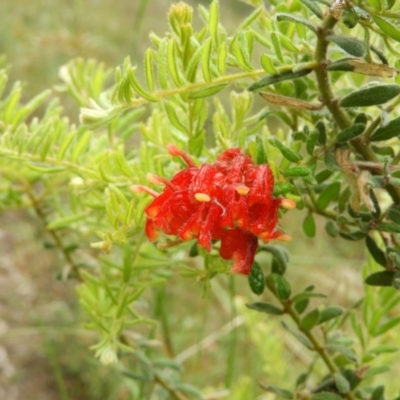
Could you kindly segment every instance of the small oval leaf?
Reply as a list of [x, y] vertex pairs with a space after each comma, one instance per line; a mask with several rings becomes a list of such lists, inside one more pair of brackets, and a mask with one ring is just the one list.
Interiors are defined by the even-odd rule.
[[264, 292], [265, 286], [265, 279], [263, 271], [260, 266], [257, 262], [254, 262], [250, 273], [248, 277], [248, 279], [249, 285], [254, 294], [260, 295]]

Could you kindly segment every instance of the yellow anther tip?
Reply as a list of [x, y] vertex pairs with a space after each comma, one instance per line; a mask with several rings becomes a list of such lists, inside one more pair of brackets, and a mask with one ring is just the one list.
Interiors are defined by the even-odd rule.
[[290, 199], [283, 199], [280, 204], [282, 208], [289, 209], [287, 210], [294, 209], [296, 206], [296, 202]]
[[277, 240], [278, 240], [282, 242], [287, 242], [292, 240], [292, 237], [286, 234], [283, 234], [279, 236], [278, 235]]
[[244, 185], [240, 185], [235, 188], [236, 192], [240, 195], [247, 195], [249, 193], [250, 189], [250, 188]]
[[197, 201], [202, 202], [207, 202], [211, 201], [210, 195], [209, 197], [207, 194], [203, 193], [197, 193], [193, 196], [195, 197]]

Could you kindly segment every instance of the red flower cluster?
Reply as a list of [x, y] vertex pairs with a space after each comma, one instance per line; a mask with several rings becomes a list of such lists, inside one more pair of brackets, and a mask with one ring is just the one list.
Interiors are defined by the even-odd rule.
[[221, 257], [234, 262], [231, 272], [250, 274], [259, 238], [266, 242], [273, 239], [290, 240], [289, 236], [277, 231], [278, 211], [280, 205], [287, 208], [293, 208], [296, 204], [290, 200], [272, 197], [274, 178], [268, 165], [255, 165], [251, 158], [241, 153], [241, 148], [229, 149], [220, 155], [214, 164], [207, 164], [197, 167], [187, 155], [173, 145], [168, 145], [169, 154], [180, 156], [187, 163], [187, 168], [177, 173], [170, 181], [153, 175], [147, 175], [150, 183], [162, 183], [166, 185], [161, 195], [144, 186], [136, 185], [130, 188], [135, 192], [147, 192], [155, 198], [146, 208], [147, 219], [145, 231], [151, 241], [156, 239], [159, 231], [176, 236], [185, 241], [194, 238], [209, 252], [212, 246], [212, 240], [221, 240], [220, 253]]

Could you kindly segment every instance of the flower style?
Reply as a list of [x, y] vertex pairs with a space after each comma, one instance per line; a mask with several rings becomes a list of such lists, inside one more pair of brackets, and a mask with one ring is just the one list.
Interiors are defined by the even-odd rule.
[[250, 157], [241, 153], [241, 148], [232, 148], [220, 154], [214, 164], [203, 164], [198, 168], [185, 153], [173, 145], [167, 145], [170, 155], [182, 157], [188, 167], [179, 172], [169, 181], [163, 178], [148, 174], [148, 180], [152, 183], [166, 185], [161, 195], [146, 186], [135, 185], [130, 188], [135, 192], [147, 192], [155, 198], [145, 209], [147, 217], [145, 231], [148, 238], [153, 241], [158, 237], [159, 231], [176, 236], [185, 241], [195, 238], [202, 247], [210, 252], [213, 240], [221, 240], [219, 253], [222, 258], [233, 261], [231, 272], [248, 275], [251, 270], [258, 244], [258, 237], [265, 242], [275, 239], [282, 240], [290, 240], [289, 236], [280, 232], [277, 227], [279, 206], [286, 208], [295, 208], [295, 203], [290, 200], [273, 197], [274, 178], [268, 165], [255, 165]]

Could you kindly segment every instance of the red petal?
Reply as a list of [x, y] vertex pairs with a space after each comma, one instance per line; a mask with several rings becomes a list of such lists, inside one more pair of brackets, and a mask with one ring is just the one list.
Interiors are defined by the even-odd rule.
[[147, 219], [145, 227], [145, 232], [147, 236], [150, 241], [154, 241], [158, 236], [158, 232], [156, 231], [152, 220], [151, 219]]
[[211, 240], [219, 237], [221, 233], [219, 228], [220, 224], [220, 218], [222, 213], [222, 209], [217, 204], [213, 203], [209, 205], [207, 216], [201, 225], [200, 232], [198, 238], [198, 243], [204, 248], [208, 251], [211, 251]]
[[273, 189], [274, 181], [272, 173], [268, 165], [260, 165], [253, 168], [246, 173], [246, 178], [245, 182], [246, 186], [250, 187], [250, 191], [248, 195], [248, 201], [250, 205], [257, 203], [264, 203], [269, 201], [271, 197], [271, 193]]
[[238, 228], [225, 231], [221, 239], [221, 245], [219, 253], [221, 257], [227, 260], [233, 259], [234, 264], [231, 270], [232, 273], [239, 273], [247, 275], [250, 274], [256, 251], [258, 245], [258, 241], [256, 236], [249, 232]]

